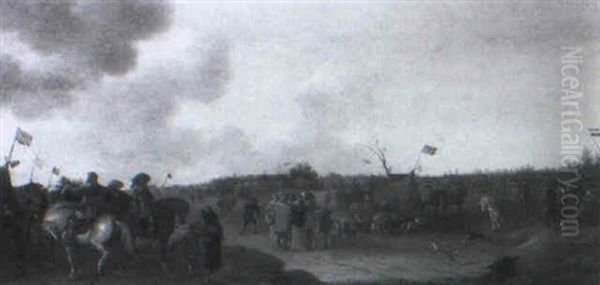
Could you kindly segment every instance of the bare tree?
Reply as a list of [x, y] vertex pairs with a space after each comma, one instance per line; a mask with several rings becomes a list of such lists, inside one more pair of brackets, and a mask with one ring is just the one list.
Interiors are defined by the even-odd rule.
[[381, 164], [387, 176], [392, 176], [392, 170], [391, 166], [388, 165], [385, 152], [388, 149], [380, 147], [379, 142], [380, 141], [376, 140], [374, 145], [361, 144], [360, 146], [365, 148], [366, 149], [374, 155], [375, 155]]

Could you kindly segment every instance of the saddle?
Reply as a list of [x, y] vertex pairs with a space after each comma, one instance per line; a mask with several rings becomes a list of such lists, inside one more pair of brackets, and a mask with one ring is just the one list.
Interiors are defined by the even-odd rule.
[[63, 241], [67, 244], [76, 244], [76, 236], [80, 234], [87, 232], [93, 221], [92, 219], [82, 219], [77, 218], [73, 219], [69, 219], [66, 227], [61, 236]]
[[70, 219], [65, 232], [68, 233], [66, 237], [68, 239], [74, 239], [75, 235], [82, 234], [88, 231], [93, 224], [96, 218], [96, 214], [92, 213], [88, 215], [83, 214], [78, 208], [75, 213], [75, 219]]

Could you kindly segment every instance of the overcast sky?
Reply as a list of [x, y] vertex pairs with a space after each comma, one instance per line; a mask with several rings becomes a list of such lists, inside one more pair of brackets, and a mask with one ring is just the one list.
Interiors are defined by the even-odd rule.
[[557, 166], [560, 153], [560, 59], [562, 46], [584, 46], [584, 68], [580, 76], [585, 93], [581, 109], [590, 128], [600, 126], [600, 82], [600, 20], [600, 3], [568, 4], [490, 2], [486, 4], [472, 2], [307, 4], [209, 4], [190, 1], [172, 2], [139, 1], [68, 1], [43, 4], [32, 1], [1, 2], [1, 66], [0, 148], [4, 156], [8, 153], [15, 129], [19, 126], [34, 136], [32, 150], [17, 145], [13, 156], [24, 163], [13, 171], [17, 184], [27, 182], [35, 153], [45, 161], [43, 168], [35, 170], [34, 179], [45, 184], [52, 166], [58, 166], [66, 176], [81, 178], [90, 170], [98, 171], [104, 184], [115, 177], [126, 181], [140, 170], [150, 173], [158, 185], [169, 171], [174, 175], [173, 183], [193, 183], [224, 175], [284, 172], [288, 163], [308, 161], [321, 173], [382, 173], [382, 169], [360, 144], [373, 144], [376, 140], [385, 148], [394, 172], [406, 172], [412, 165], [424, 143], [439, 147], [438, 155], [422, 157], [422, 175], [528, 166]]

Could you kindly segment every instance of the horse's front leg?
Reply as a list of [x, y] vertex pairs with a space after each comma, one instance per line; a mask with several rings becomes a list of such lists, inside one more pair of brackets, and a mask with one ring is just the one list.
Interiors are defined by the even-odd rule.
[[104, 273], [104, 268], [110, 254], [110, 253], [105, 247], [102, 243], [95, 243], [94, 241], [93, 245], [101, 254], [101, 256], [97, 263], [97, 272], [98, 276], [102, 276]]
[[74, 247], [70, 245], [66, 245], [65, 248], [67, 256], [68, 261], [70, 266], [70, 271], [69, 278], [72, 279], [75, 277], [76, 271], [74, 259]]

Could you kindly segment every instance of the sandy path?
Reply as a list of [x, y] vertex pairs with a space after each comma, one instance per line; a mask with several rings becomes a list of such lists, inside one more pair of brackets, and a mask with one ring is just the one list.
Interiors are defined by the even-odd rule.
[[[287, 270], [299, 269], [307, 271], [325, 282], [398, 280], [406, 280], [422, 282], [478, 276], [484, 272], [486, 266], [492, 263], [507, 248], [484, 241], [464, 243], [463, 236], [448, 234], [441, 235], [429, 234], [409, 236], [404, 235], [379, 237], [374, 235], [361, 235], [357, 240], [351, 241], [346, 240], [334, 242], [337, 248], [324, 251], [312, 252], [283, 252], [275, 251], [270, 248], [267, 233], [238, 235], [240, 210], [237, 204], [236, 208], [230, 216], [222, 219], [226, 232], [226, 244], [239, 245], [256, 249], [277, 256], [285, 262]], [[440, 250], [434, 252], [429, 241], [433, 241], [439, 246]], [[203, 201], [208, 204], [214, 204], [214, 198]], [[456, 254], [447, 254], [456, 250]]]
[[[297, 269], [306, 270], [325, 282], [394, 280], [398, 279], [416, 281], [433, 281], [446, 279], [477, 276], [481, 274], [485, 266], [493, 261], [500, 248], [485, 242], [474, 243], [467, 245], [458, 236], [444, 235], [442, 241], [437, 237], [431, 235], [386, 237], [378, 237], [366, 235], [360, 236], [356, 241], [341, 241], [338, 248], [325, 251], [311, 252], [281, 252], [273, 251], [268, 245], [268, 241], [265, 234], [237, 236], [233, 234], [233, 230], [229, 230], [230, 234], [227, 242], [261, 250], [274, 255], [285, 261], [287, 270]], [[431, 246], [429, 240], [434, 240], [440, 249], [435, 252]], [[455, 254], [449, 254], [445, 252], [456, 252]]]

